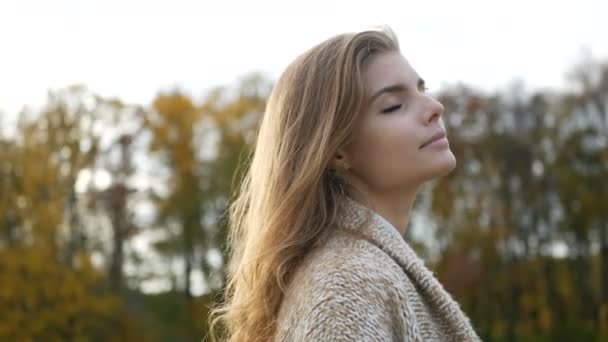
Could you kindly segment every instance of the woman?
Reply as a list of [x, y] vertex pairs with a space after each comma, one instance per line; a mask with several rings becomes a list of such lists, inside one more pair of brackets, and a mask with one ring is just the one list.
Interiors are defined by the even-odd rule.
[[261, 124], [252, 160], [237, 197], [230, 208], [230, 260], [225, 304], [213, 313], [224, 323], [229, 341], [471, 341], [479, 340], [467, 317], [405, 241], [404, 235], [417, 191], [424, 182], [445, 175], [455, 168], [456, 162], [446, 138], [442, 105], [425, 93], [424, 82], [401, 54], [394, 34], [388, 29], [335, 36], [312, 48], [289, 65], [277, 82], [270, 96]]

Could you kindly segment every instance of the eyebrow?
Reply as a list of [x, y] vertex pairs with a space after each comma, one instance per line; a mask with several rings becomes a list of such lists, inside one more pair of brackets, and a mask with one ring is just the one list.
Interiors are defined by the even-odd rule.
[[[402, 92], [406, 90], [406, 86], [403, 84], [395, 84], [393, 85], [387, 86], [381, 89], [377, 92], [370, 98], [369, 103], [371, 103], [377, 98], [383, 94], [385, 93], [389, 93]], [[419, 77], [417, 81], [417, 85], [418, 89], [426, 87], [425, 86], [425, 80]]]

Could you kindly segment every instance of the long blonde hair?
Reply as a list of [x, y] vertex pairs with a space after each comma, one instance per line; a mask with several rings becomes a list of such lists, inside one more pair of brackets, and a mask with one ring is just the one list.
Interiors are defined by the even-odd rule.
[[371, 56], [378, 53], [399, 50], [397, 39], [389, 27], [384, 29], [338, 35], [315, 46], [300, 56], [287, 67], [272, 90], [261, 122], [251, 163], [236, 195], [229, 208], [229, 252], [231, 257], [227, 269], [227, 282], [224, 294], [226, 300], [212, 311], [211, 330], [221, 320], [226, 341], [267, 341], [272, 339], [276, 325], [276, 318], [286, 287], [303, 256], [325, 237], [330, 228], [335, 226], [339, 201], [353, 190], [331, 166], [331, 161], [339, 148], [350, 143], [354, 126], [358, 122], [366, 104], [362, 73]]

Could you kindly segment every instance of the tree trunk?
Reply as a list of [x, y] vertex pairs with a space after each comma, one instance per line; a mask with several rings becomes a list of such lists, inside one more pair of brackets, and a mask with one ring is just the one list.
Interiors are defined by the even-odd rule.
[[508, 265], [507, 269], [514, 275], [511, 277], [510, 292], [510, 299], [508, 315], [507, 320], [507, 341], [515, 341], [518, 339], [516, 334], [516, 330], [519, 319], [519, 300], [521, 293], [521, 289], [518, 283], [518, 263], [516, 258], [506, 264]]
[[185, 280], [184, 289], [184, 293], [188, 302], [191, 302], [192, 297], [191, 284], [192, 262], [192, 255], [193, 243], [191, 233], [192, 229], [191, 229], [189, 220], [187, 218], [183, 223], [183, 234], [182, 234], [184, 241], [184, 276]]
[[600, 298], [597, 316], [597, 324], [598, 330], [605, 329], [603, 330], [608, 330], [608, 307], [608, 225], [604, 225], [603, 227], [600, 227], [600, 282]]
[[112, 288], [116, 291], [122, 290], [123, 284], [123, 275], [122, 268], [124, 256], [123, 253], [123, 246], [127, 231], [126, 204], [127, 188], [121, 183], [117, 183], [109, 189], [110, 196], [112, 224], [113, 240], [113, 247], [111, 259], [110, 274], [110, 281]]

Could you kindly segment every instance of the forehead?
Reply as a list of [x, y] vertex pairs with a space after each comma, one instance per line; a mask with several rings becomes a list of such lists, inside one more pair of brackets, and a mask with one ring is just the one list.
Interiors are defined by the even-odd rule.
[[370, 96], [386, 86], [397, 84], [403, 84], [416, 87], [419, 77], [417, 73], [403, 56], [398, 52], [387, 52], [376, 55], [372, 58], [363, 73], [363, 78], [367, 95]]

